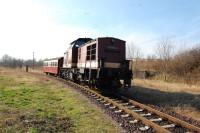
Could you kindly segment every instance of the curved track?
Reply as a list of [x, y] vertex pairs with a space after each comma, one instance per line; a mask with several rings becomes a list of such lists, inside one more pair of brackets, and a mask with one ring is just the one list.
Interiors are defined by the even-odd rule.
[[115, 95], [117, 96], [106, 96], [102, 95], [99, 93], [86, 87], [84, 87], [80, 85], [70, 81], [62, 80], [63, 81], [72, 87], [80, 90], [81, 91], [88, 97], [107, 110], [107, 112], [113, 116], [120, 124], [127, 132], [150, 132], [169, 133], [173, 132], [178, 133], [200, 133], [200, 128], [183, 121], [164, 113], [154, 109], [150, 107], [140, 103], [133, 100], [131, 100], [123, 96]]

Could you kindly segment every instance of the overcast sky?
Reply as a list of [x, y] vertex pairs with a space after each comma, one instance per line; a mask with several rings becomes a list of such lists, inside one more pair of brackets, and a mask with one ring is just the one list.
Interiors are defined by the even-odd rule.
[[200, 0], [119, 0], [0, 0], [0, 56], [8, 54], [14, 57], [28, 59], [32, 59], [32, 52], [34, 51], [37, 59], [61, 56], [66, 50], [69, 43], [75, 39], [81, 37], [89, 37], [93, 38], [105, 36], [110, 36], [119, 38], [124, 40], [128, 43], [133, 43], [143, 51], [144, 55], [154, 54], [154, 49], [157, 42], [161, 37], [171, 37], [176, 41], [175, 46], [177, 48], [189, 48], [200, 42]]

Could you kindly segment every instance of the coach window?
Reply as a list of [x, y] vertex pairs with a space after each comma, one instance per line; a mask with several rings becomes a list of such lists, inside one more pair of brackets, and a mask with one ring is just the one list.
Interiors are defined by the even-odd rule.
[[91, 48], [91, 60], [95, 60], [96, 58], [96, 44], [93, 44]]
[[87, 46], [87, 51], [86, 60], [90, 60], [91, 52], [91, 46]]
[[86, 60], [95, 60], [96, 58], [96, 44], [92, 44], [94, 45], [87, 46], [87, 53]]
[[78, 58], [81, 59], [81, 48], [79, 48], [78, 51]]

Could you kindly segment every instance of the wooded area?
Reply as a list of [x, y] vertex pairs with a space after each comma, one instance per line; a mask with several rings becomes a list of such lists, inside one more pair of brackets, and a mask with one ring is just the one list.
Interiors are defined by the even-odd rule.
[[10, 56], [6, 54], [0, 59], [0, 66], [6, 67], [17, 68], [17, 67], [22, 68], [23, 66], [36, 67], [41, 67], [43, 65], [43, 61], [42, 60], [36, 61], [38, 60], [34, 60], [28, 59], [29, 60], [19, 59], [15, 58]]
[[[146, 58], [142, 58], [141, 54], [137, 53], [141, 53], [138, 48], [134, 49], [129, 49], [128, 51], [131, 56], [133, 59], [133, 70], [135, 74], [141, 74], [141, 77], [150, 78], [168, 81], [190, 83], [198, 83], [200, 80], [200, 44], [196, 44], [195, 47], [183, 50], [176, 50], [178, 52], [173, 52], [175, 51], [174, 47], [175, 45], [174, 41], [168, 38], [162, 38], [157, 44], [154, 50], [155, 55], [150, 55]], [[131, 46], [134, 47], [136, 46]]]

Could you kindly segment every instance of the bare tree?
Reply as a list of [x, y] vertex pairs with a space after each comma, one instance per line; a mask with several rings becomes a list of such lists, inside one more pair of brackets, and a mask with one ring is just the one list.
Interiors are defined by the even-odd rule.
[[[12, 57], [6, 54], [1, 57], [3, 58], [0, 58], [0, 65], [5, 67], [9, 67], [13, 68], [18, 67], [22, 68], [23, 65], [26, 65], [31, 66], [32, 65], [32, 61], [31, 59], [27, 60], [19, 59]], [[36, 61], [35, 59], [35, 66], [40, 67], [43, 65], [43, 61], [42, 60]]]
[[137, 66], [139, 59], [140, 59], [142, 58], [142, 54], [140, 49], [138, 47], [137, 48], [133, 42], [131, 42], [127, 44], [127, 57], [131, 59], [131, 61], [132, 59], [134, 63], [132, 64], [134, 65], [133, 68], [135, 70], [139, 69], [137, 67]]
[[156, 52], [158, 57], [160, 60], [160, 70], [163, 74], [164, 76], [164, 80], [167, 80], [167, 73], [169, 72], [170, 64], [170, 59], [172, 58], [173, 54], [173, 41], [169, 38], [162, 38], [157, 44]]
[[141, 58], [142, 56], [141, 50], [137, 47], [135, 45], [133, 42], [131, 42], [127, 44], [127, 54], [128, 58], [134, 59], [135, 58]]
[[200, 68], [200, 43], [198, 47], [198, 45], [190, 49], [188, 49], [184, 51], [179, 52], [174, 58], [175, 59], [173, 59], [176, 64], [173, 67], [175, 74], [180, 75], [182, 75], [193, 72], [196, 69]]

